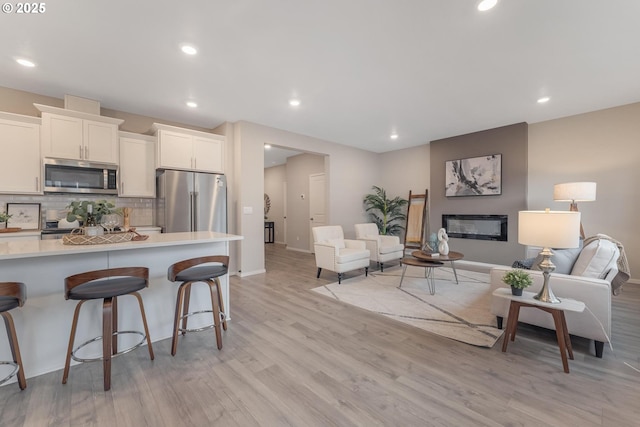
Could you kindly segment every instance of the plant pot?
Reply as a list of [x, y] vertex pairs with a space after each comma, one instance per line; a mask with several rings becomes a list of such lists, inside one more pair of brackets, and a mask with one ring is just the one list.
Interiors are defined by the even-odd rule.
[[522, 296], [523, 292], [523, 290], [524, 289], [520, 288], [511, 287], [512, 295], [517, 296]]
[[0, 229], [5, 229], [7, 224], [6, 221], [4, 222], [0, 222]]

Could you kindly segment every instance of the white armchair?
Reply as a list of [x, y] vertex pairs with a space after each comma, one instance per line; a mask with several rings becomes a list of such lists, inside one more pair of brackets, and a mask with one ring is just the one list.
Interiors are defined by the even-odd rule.
[[381, 272], [383, 272], [385, 262], [401, 259], [404, 255], [404, 245], [400, 243], [399, 237], [395, 236], [379, 235], [377, 224], [371, 223], [355, 224], [355, 229], [356, 239], [364, 241], [368, 250], [370, 251], [370, 260], [379, 263]]
[[316, 263], [318, 268], [317, 273], [317, 278], [320, 278], [321, 270], [324, 268], [338, 273], [338, 282], [340, 285], [344, 272], [350, 271], [361, 268], [365, 268], [365, 275], [368, 275], [369, 259], [370, 254], [363, 241], [344, 239], [343, 231], [341, 226], [321, 226], [312, 228]]

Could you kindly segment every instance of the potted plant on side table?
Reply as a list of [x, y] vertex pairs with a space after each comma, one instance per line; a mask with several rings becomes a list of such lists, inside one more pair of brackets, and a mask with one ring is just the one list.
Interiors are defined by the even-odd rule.
[[511, 287], [512, 294], [517, 296], [521, 296], [523, 292], [523, 289], [528, 287], [532, 285], [533, 281], [530, 275], [527, 271], [520, 269], [515, 269], [507, 272], [503, 275], [502, 280], [503, 282]]

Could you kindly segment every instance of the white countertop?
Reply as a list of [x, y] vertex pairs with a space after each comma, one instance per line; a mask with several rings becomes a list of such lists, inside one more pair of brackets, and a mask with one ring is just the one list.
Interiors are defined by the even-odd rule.
[[184, 232], [180, 233], [169, 233], [150, 235], [147, 240], [109, 244], [93, 245], [64, 245], [61, 240], [40, 240], [36, 241], [22, 240], [0, 242], [0, 261], [4, 260], [51, 256], [97, 252], [119, 251], [123, 250], [158, 247], [174, 246], [198, 244], [210, 242], [215, 243], [242, 240], [243, 236], [213, 232]]

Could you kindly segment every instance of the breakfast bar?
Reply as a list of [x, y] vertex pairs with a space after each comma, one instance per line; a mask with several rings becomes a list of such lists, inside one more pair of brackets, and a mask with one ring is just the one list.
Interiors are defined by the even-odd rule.
[[[19, 240], [0, 243], [0, 270], [3, 281], [24, 282], [27, 288], [27, 299], [25, 305], [12, 313], [19, 338], [25, 374], [28, 378], [63, 368], [75, 303], [64, 299], [64, 279], [68, 276], [88, 271], [108, 268], [141, 266], [149, 268], [149, 287], [140, 293], [144, 301], [151, 339], [157, 341], [171, 337], [177, 289], [167, 278], [167, 270], [170, 265], [181, 260], [208, 255], [228, 255], [230, 242], [243, 239], [241, 236], [212, 232], [184, 232], [150, 235], [147, 240], [97, 245], [64, 245], [61, 240], [41, 240], [35, 241]], [[91, 302], [86, 304], [81, 317], [83, 326], [78, 328], [75, 342], [82, 342], [101, 334], [101, 303]], [[135, 298], [123, 298], [118, 307], [119, 320], [123, 330], [142, 330], [142, 323]], [[210, 302], [208, 286], [193, 286], [191, 307], [194, 311], [207, 309]], [[230, 319], [229, 283], [228, 276], [220, 277], [226, 314]], [[0, 347], [0, 361], [12, 358], [7, 345]], [[94, 347], [87, 347], [85, 356], [97, 356], [102, 347], [98, 344]], [[210, 323], [210, 317], [200, 319], [196, 316], [193, 325]]]

